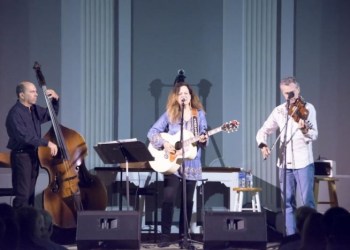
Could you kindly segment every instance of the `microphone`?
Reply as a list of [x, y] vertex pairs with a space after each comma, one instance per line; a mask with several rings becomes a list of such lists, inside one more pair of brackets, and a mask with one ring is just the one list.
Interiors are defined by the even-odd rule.
[[174, 82], [174, 86], [177, 84], [175, 83], [184, 82], [186, 77], [184, 74], [185, 74], [185, 70], [184, 69], [180, 69], [179, 68], [178, 73], [176, 77]]
[[287, 97], [288, 100], [292, 99], [295, 95], [294, 92], [289, 92], [288, 95], [288, 99]]
[[182, 98], [181, 101], [183, 104], [186, 100], [186, 98]]

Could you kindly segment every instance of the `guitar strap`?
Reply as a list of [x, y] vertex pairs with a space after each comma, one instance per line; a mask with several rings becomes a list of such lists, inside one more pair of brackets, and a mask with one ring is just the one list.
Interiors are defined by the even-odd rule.
[[198, 119], [198, 110], [196, 109], [192, 109], [192, 124], [193, 132], [194, 136], [197, 136], [199, 134]]

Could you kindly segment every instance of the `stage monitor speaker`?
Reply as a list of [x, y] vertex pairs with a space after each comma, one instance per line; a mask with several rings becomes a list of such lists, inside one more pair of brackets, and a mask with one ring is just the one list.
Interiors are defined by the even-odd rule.
[[267, 239], [267, 229], [265, 212], [213, 212], [209, 211], [205, 213], [204, 222], [204, 232], [203, 237], [204, 245], [204, 249], [208, 250], [211, 249], [244, 248], [266, 249]]
[[140, 249], [140, 215], [138, 211], [79, 211], [77, 219], [77, 227], [76, 240], [78, 249]]

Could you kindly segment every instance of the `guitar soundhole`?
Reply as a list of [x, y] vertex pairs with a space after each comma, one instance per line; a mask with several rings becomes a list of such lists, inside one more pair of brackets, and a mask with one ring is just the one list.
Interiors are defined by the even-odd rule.
[[175, 148], [176, 150], [180, 150], [182, 147], [182, 143], [179, 141], [175, 143]]

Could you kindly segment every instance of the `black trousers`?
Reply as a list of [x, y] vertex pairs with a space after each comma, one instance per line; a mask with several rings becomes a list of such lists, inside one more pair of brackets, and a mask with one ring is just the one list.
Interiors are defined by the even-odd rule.
[[36, 149], [31, 151], [12, 151], [11, 154], [12, 178], [12, 183], [15, 197], [13, 201], [13, 207], [18, 208], [24, 206], [34, 206], [35, 194], [35, 187], [39, 171], [39, 162], [37, 153]]
[[[180, 192], [181, 198], [181, 202], [179, 224], [179, 230], [180, 234], [183, 234], [184, 225], [185, 221], [184, 222], [183, 199], [183, 186], [182, 179], [174, 175], [164, 175], [164, 184], [163, 199], [161, 217], [162, 234], [171, 234], [171, 228], [174, 209], [175, 204], [178, 193]], [[186, 206], [187, 224], [189, 229], [189, 223], [191, 219], [193, 204], [193, 197], [196, 185], [196, 181], [186, 180]]]

